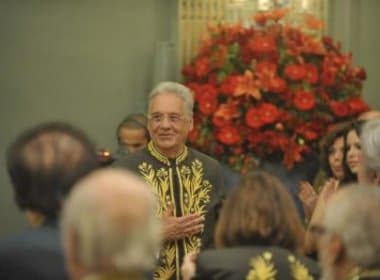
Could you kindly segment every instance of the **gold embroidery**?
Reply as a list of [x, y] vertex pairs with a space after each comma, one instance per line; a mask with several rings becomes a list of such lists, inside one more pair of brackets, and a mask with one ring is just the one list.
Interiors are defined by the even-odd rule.
[[165, 279], [169, 279], [173, 276], [175, 272], [175, 268], [174, 264], [176, 256], [176, 249], [173, 242], [167, 242], [162, 250], [161, 255], [162, 265], [158, 266], [154, 272], [153, 278], [161, 280]]
[[[140, 173], [143, 177], [148, 183], [156, 196], [157, 202], [157, 215], [161, 217], [167, 206], [172, 200], [170, 194], [170, 185], [169, 174], [165, 168], [161, 168], [156, 171], [153, 169], [152, 165], [144, 162], [139, 165]], [[175, 272], [176, 271], [176, 267], [175, 263], [176, 259], [176, 248], [174, 242], [166, 242], [161, 249], [161, 253], [160, 257], [161, 265], [157, 267], [154, 273], [154, 279], [170, 279]]]
[[[213, 187], [208, 180], [204, 180], [204, 170], [202, 162], [198, 160], [194, 160], [191, 164], [191, 167], [184, 165], [177, 169], [179, 176], [180, 193], [181, 201], [181, 209], [174, 209], [182, 211], [181, 215], [187, 215], [193, 213], [197, 213], [205, 215], [207, 206], [210, 201], [210, 193]], [[172, 169], [163, 167], [155, 170], [151, 164], [144, 162], [138, 166], [140, 173], [150, 186], [156, 195], [157, 202], [157, 215], [161, 216], [169, 204], [173, 202], [172, 193], [175, 191], [170, 189], [173, 187], [172, 176]], [[179, 272], [179, 261], [176, 254], [177, 246], [175, 242], [166, 242], [162, 249], [162, 253], [160, 258], [162, 262], [161, 266], [154, 272], [154, 279], [169, 279], [176, 271], [176, 266]], [[183, 239], [184, 249], [185, 253], [192, 251], [198, 251], [201, 246], [200, 234]]]
[[250, 264], [252, 268], [249, 272], [246, 278], [246, 280], [274, 280], [277, 272], [274, 266], [272, 259], [272, 254], [269, 252], [264, 252], [263, 254], [251, 259]]
[[[212, 189], [212, 186], [208, 180], [204, 180], [204, 170], [202, 162], [196, 159], [191, 164], [191, 168], [185, 165], [181, 166], [179, 171], [180, 175], [180, 179], [181, 189], [183, 193], [183, 200], [181, 201], [181, 205], [184, 216], [192, 213], [197, 213], [205, 216], [206, 211], [206, 207], [210, 201], [210, 193]], [[184, 239], [185, 252], [198, 251], [201, 245], [201, 240], [199, 235], [194, 235]]]
[[[170, 162], [168, 158], [157, 150], [154, 146], [153, 142], [151, 141], [150, 141], [147, 146], [148, 149], [151, 155], [152, 155], [157, 159], [163, 163], [169, 166], [170, 166]], [[184, 160], [185, 160], [188, 154], [188, 148], [185, 146], [183, 151], [181, 153], [176, 159], [176, 164], [178, 164]]]
[[355, 267], [357, 268], [353, 269], [347, 278], [347, 279], [354, 280], [358, 280], [362, 279], [379, 277], [380, 275], [380, 269], [372, 268], [374, 269], [363, 269], [359, 267]]
[[288, 260], [290, 264], [291, 273], [294, 280], [312, 280], [314, 279], [310, 274], [306, 266], [304, 265], [299, 261], [292, 255], [288, 255]]

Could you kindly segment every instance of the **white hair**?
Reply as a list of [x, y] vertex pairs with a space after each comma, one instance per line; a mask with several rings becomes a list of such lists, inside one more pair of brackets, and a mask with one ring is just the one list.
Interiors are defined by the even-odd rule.
[[356, 263], [356, 264], [366, 268], [380, 265], [380, 219], [377, 217], [380, 212], [380, 188], [368, 185], [351, 185], [344, 189], [333, 198], [328, 205], [324, 217], [323, 224], [326, 228], [327, 232], [334, 232], [342, 239], [348, 258]]
[[[166, 81], [167, 82], [162, 82], [160, 83], [150, 92], [149, 97], [149, 102], [148, 106], [150, 106], [150, 103], [153, 98], [158, 95], [165, 93], [170, 93], [175, 95], [179, 97], [184, 103], [185, 110], [188, 117], [192, 117], [193, 116], [193, 112], [194, 102], [193, 94], [189, 88], [179, 83]], [[149, 112], [149, 107], [148, 109], [148, 114]]]
[[362, 153], [365, 159], [364, 166], [366, 170], [379, 171], [380, 169], [380, 119], [374, 119], [366, 122], [361, 133], [361, 145]]
[[154, 266], [155, 257], [159, 249], [159, 243], [160, 229], [156, 215], [156, 206], [153, 195], [142, 180], [129, 172], [113, 169], [104, 169], [94, 173], [77, 184], [65, 204], [62, 222], [62, 228], [64, 241], [67, 249], [70, 241], [70, 233], [73, 237], [74, 253], [78, 263], [88, 271], [95, 272], [115, 271], [122, 272], [151, 270]]

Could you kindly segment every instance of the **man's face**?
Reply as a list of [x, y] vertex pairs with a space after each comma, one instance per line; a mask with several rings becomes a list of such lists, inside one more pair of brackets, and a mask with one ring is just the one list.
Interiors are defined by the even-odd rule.
[[148, 121], [148, 128], [152, 140], [157, 149], [168, 157], [175, 158], [182, 150], [186, 141], [188, 133], [192, 128], [193, 124], [193, 119], [186, 114], [183, 100], [179, 97], [172, 93], [165, 92], [155, 96], [150, 102]]
[[147, 144], [148, 140], [145, 129], [135, 128], [128, 128], [124, 127], [126, 128], [121, 128], [119, 132], [119, 145], [123, 148], [127, 149], [129, 153], [130, 152], [135, 152], [144, 148]]

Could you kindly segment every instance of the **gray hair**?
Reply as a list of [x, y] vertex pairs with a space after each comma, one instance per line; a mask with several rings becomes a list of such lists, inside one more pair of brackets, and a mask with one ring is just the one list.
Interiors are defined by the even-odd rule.
[[380, 188], [369, 185], [362, 185], [356, 184], [348, 187], [340, 191], [336, 196], [332, 198], [326, 209], [323, 223], [328, 232], [334, 232], [341, 238], [349, 259], [353, 261], [358, 265], [367, 268], [380, 265], [380, 220], [377, 213], [380, 213]]
[[103, 273], [107, 271], [115, 271], [123, 273], [133, 271], [143, 271], [150, 270], [154, 267], [155, 257], [159, 249], [160, 228], [156, 215], [156, 204], [153, 196], [143, 180], [130, 173], [123, 170], [111, 169], [103, 169], [94, 173], [80, 182], [76, 186], [65, 204], [62, 222], [62, 228], [65, 247], [69, 247], [70, 234], [74, 237], [73, 253], [79, 264], [88, 271], [99, 273]]
[[362, 154], [365, 159], [364, 164], [366, 171], [380, 171], [380, 119], [374, 119], [366, 122], [361, 133], [361, 140]]
[[[188, 117], [192, 117], [193, 116], [193, 112], [194, 102], [193, 94], [189, 88], [179, 83], [167, 81], [166, 82], [162, 82], [160, 83], [150, 92], [149, 97], [149, 102], [148, 106], [149, 106], [152, 99], [158, 95], [165, 93], [170, 93], [175, 95], [179, 97], [184, 103], [185, 111]], [[148, 107], [148, 114], [150, 108]]]

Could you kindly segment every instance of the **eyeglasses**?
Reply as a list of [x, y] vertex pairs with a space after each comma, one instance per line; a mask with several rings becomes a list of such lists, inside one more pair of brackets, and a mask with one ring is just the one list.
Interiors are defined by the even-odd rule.
[[185, 118], [185, 117], [179, 114], [167, 114], [169, 115], [161, 114], [153, 114], [149, 116], [149, 120], [154, 123], [157, 124], [161, 123], [166, 119], [167, 119], [169, 123], [176, 124], [177, 124], [184, 120]]

